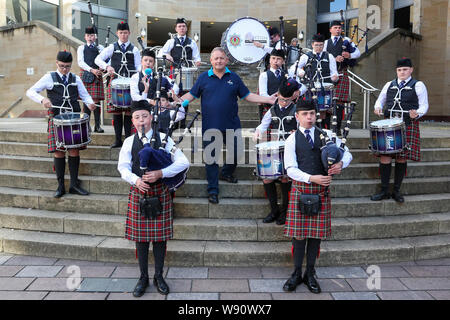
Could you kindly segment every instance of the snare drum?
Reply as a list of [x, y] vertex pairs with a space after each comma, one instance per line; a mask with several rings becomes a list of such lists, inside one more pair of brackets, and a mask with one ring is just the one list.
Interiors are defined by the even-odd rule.
[[131, 103], [132, 101], [131, 96], [131, 92], [130, 88], [131, 78], [118, 78], [111, 81], [111, 100], [113, 105], [118, 108], [127, 108], [131, 107]]
[[[319, 111], [325, 111], [329, 110], [332, 106], [334, 87], [335, 86], [331, 83], [323, 83], [323, 90], [322, 90], [320, 85], [315, 85], [316, 92], [317, 96], [317, 100]], [[309, 89], [307, 92], [307, 96], [308, 98], [312, 98], [312, 93]]]
[[284, 151], [285, 141], [270, 141], [258, 144], [255, 146], [256, 150], [257, 161], [256, 168], [256, 175], [264, 179], [276, 179], [286, 175], [286, 170], [284, 166]]
[[370, 123], [370, 135], [371, 143], [369, 147], [373, 153], [380, 154], [393, 154], [401, 152], [406, 148], [406, 135], [405, 126], [404, 122], [400, 119], [383, 119], [385, 120], [380, 120]]
[[[193, 86], [195, 82], [195, 78], [197, 74], [198, 68], [194, 67], [182, 67], [181, 70], [181, 79], [182, 87], [183, 91], [189, 91]], [[176, 80], [177, 83], [180, 83], [180, 73], [178, 73]]]
[[55, 140], [57, 148], [79, 148], [88, 144], [91, 142], [90, 134], [89, 117], [86, 113], [61, 113], [63, 114], [56, 115], [53, 119], [54, 128], [55, 136]]
[[265, 25], [255, 18], [248, 17], [244, 17], [233, 22], [222, 35], [221, 45], [232, 63], [239, 62], [245, 64], [250, 64], [255, 63], [262, 59], [267, 54], [264, 50], [255, 46], [252, 41], [258, 41], [266, 46], [270, 46], [270, 37]]

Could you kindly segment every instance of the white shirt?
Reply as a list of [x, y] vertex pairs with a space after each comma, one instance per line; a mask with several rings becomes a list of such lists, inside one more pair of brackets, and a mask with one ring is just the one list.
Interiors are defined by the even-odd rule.
[[[132, 100], [135, 101], [146, 100], [144, 99], [151, 100], [146, 98], [148, 93], [142, 92], [142, 94], [140, 94], [139, 87], [139, 73], [135, 73], [131, 78], [130, 87], [130, 92]], [[173, 81], [170, 77], [166, 76], [165, 77], [172, 85], [171, 91], [172, 90], [177, 96], [179, 92], [179, 86], [175, 83]], [[141, 71], [144, 77], [146, 76], [144, 72], [144, 70]]]
[[[266, 112], [261, 122], [261, 124], [255, 129], [257, 130], [261, 133], [265, 132], [268, 128], [269, 127], [272, 120], [272, 115], [270, 111], [270, 110]], [[279, 109], [282, 110], [286, 109], [287, 108], [293, 104], [292, 102], [291, 104], [290, 104], [284, 108], [278, 105]], [[282, 131], [282, 126], [281, 129]], [[283, 123], [285, 123], [284, 121]], [[278, 129], [277, 127], [276, 129]], [[295, 106], [294, 107], [295, 109]]]
[[[108, 48], [103, 49], [100, 53], [95, 59], [94, 61], [96, 65], [105, 70], [106, 70], [108, 65], [105, 61], [110, 58], [111, 58], [114, 52], [114, 42], [107, 47]], [[134, 46], [132, 51], [134, 55], [134, 63], [136, 70], [128, 70], [131, 71], [140, 71], [141, 67], [141, 58], [139, 49], [135, 46]], [[125, 42], [125, 47], [129, 47], [130, 41]], [[119, 39], [118, 41], [119, 47], [123, 44]], [[119, 70], [115, 70], [116, 72]]]
[[[52, 78], [50, 73], [47, 73], [37, 82], [29, 89], [27, 90], [26, 95], [32, 100], [38, 103], [42, 103], [42, 101], [45, 97], [39, 94], [41, 92], [44, 90], [52, 90], [54, 86], [54, 82]], [[89, 94], [86, 89], [81, 79], [78, 75], [73, 74], [76, 78], [76, 83], [78, 91], [79, 96], [85, 104], [93, 104], [94, 102]], [[56, 71], [61, 79], [63, 75], [58, 71]]]
[[[332, 54], [328, 54], [329, 58], [330, 77], [334, 75], [338, 76], [336, 61]], [[308, 62], [309, 56], [305, 54], [303, 54], [300, 59], [299, 64], [297, 70], [297, 75], [295, 76], [299, 76], [299, 72]], [[293, 77], [294, 75], [296, 64], [293, 64], [289, 69], [289, 76]], [[332, 82], [330, 78], [326, 78], [328, 79], [324, 79], [324, 82]], [[320, 52], [321, 56], [321, 58], [325, 51]], [[311, 52], [316, 56], [318, 55], [314, 52]], [[317, 74], [314, 79], [316, 80], [317, 76]]]
[[[165, 55], [170, 55], [170, 53], [173, 48], [175, 43], [175, 39], [168, 39], [162, 49], [158, 53], [157, 57], [162, 58], [164, 54]], [[196, 43], [192, 38], [191, 40], [191, 44], [189, 45], [192, 49], [192, 58], [194, 62], [198, 62], [201, 61], [200, 52]], [[178, 38], [184, 38], [184, 41], [186, 41], [187, 36], [180, 37], [177, 35]]]
[[[125, 139], [119, 155], [118, 170], [122, 176], [120, 177], [132, 185], [135, 185], [139, 177], [132, 172], [132, 157], [131, 152], [135, 134]], [[172, 177], [186, 169], [190, 166], [189, 162], [185, 155], [180, 149], [176, 149], [175, 153], [172, 155], [172, 159], [173, 163], [167, 167], [162, 170], [162, 174], [163, 178]], [[173, 140], [169, 137], [165, 149], [169, 154], [175, 144]], [[145, 134], [150, 141], [152, 134], [152, 130], [151, 130]], [[161, 140], [163, 140], [166, 134], [160, 133]], [[140, 133], [136, 133], [141, 137], [143, 135]]]
[[277, 42], [274, 47], [269, 46], [265, 46], [265, 44], [262, 49], [266, 52], [266, 53], [271, 54], [274, 49], [280, 50], [281, 48], [281, 40], [277, 41]]
[[[258, 87], [259, 89], [259, 95], [262, 96], [269, 97], [267, 86], [267, 77], [268, 77], [267, 73], [268, 71], [261, 73], [259, 77]], [[306, 86], [305, 86], [301, 83], [300, 83], [299, 79], [296, 79], [300, 86], [300, 95], [303, 95], [307, 90]], [[275, 74], [276, 70], [277, 69], [270, 68], [270, 72], [272, 72]]]
[[[89, 71], [91, 70], [91, 68], [84, 60], [84, 51], [85, 45], [82, 45], [78, 47], [77, 52], [77, 61], [80, 68], [84, 70]], [[99, 53], [105, 48], [101, 45], [98, 45]], [[94, 45], [95, 47], [95, 43], [93, 43]]]
[[[359, 50], [356, 46], [351, 40], [350, 38], [346, 37], [344, 37], [343, 40], [346, 40], [350, 42], [352, 47], [356, 48], [354, 52], [350, 54], [350, 59], [355, 59], [359, 58], [361, 54]], [[323, 51], [327, 51], [327, 46], [328, 40], [324, 42], [324, 44]], [[338, 39], [342, 37], [339, 36], [332, 36], [331, 38], [333, 43], [336, 38]]]
[[[303, 171], [298, 168], [296, 152], [296, 142], [295, 137], [296, 133], [294, 131], [287, 139], [285, 143], [284, 158], [284, 163], [287, 170], [287, 174], [291, 179], [309, 184], [311, 175]], [[345, 151], [342, 159], [343, 165], [342, 169], [347, 168], [353, 158], [347, 147], [344, 148]], [[314, 125], [310, 130], [310, 135], [313, 142], [314, 142], [315, 129]], [[340, 145], [342, 141], [338, 138], [336, 138], [336, 145]], [[327, 130], [324, 130], [329, 137], [331, 138], [331, 131]], [[299, 126], [299, 130], [304, 134], [305, 128]]]
[[[423, 115], [427, 113], [429, 107], [428, 100], [428, 96], [426, 87], [422, 81], [418, 81], [415, 86], [415, 91], [417, 95], [418, 99], [419, 107], [416, 111], [419, 113], [418, 118], [422, 117]], [[388, 81], [385, 85], [382, 90], [376, 102], [375, 101], [374, 109], [382, 109], [385, 104], [386, 100], [387, 91], [392, 81]], [[411, 80], [411, 76], [404, 81], [407, 83]], [[397, 85], [401, 82], [397, 78]], [[401, 90], [405, 90], [405, 87], [402, 89]]]

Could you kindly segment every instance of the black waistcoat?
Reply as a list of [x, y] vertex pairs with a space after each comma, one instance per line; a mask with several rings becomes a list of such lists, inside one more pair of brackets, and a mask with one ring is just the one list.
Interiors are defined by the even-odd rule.
[[[140, 168], [140, 164], [139, 151], [143, 148], [143, 144], [141, 140], [139, 139], [139, 135], [136, 133], [134, 137], [133, 143], [131, 151], [132, 159], [132, 172], [137, 175], [137, 176], [142, 177], [143, 172]], [[159, 134], [157, 132], [156, 137], [155, 149], [159, 149], [160, 145], [161, 147], [161, 142]]]
[[314, 135], [314, 148], [311, 147], [304, 134], [298, 129], [295, 134], [296, 148], [296, 153], [298, 168], [302, 171], [308, 174], [313, 175], [326, 175], [326, 172], [322, 164], [321, 157], [321, 153], [320, 149], [322, 145], [319, 131], [315, 128]]
[[[76, 82], [76, 76], [72, 73], [68, 73], [68, 84], [66, 87], [63, 82], [63, 81], [59, 76], [57, 72], [52, 72], [51, 74], [54, 85], [52, 89], [47, 91], [47, 96], [48, 98], [54, 106], [61, 106], [68, 107], [72, 106], [74, 112], [81, 112], [80, 106], [78, 102], [78, 98], [79, 94]], [[68, 101], [64, 101], [64, 93], [67, 86], [67, 92], [69, 96]], [[60, 108], [52, 108], [54, 115], [60, 114]], [[63, 112], [70, 112], [70, 110], [63, 110]], [[70, 101], [70, 104], [67, 102]]]
[[267, 92], [270, 96], [271, 95], [277, 92], [280, 86], [282, 80], [285, 75], [285, 71], [281, 71], [279, 80], [271, 70], [269, 70], [265, 73], [267, 73]]
[[[285, 131], [286, 132], [285, 137], [286, 138], [290, 135], [290, 131], [298, 129], [297, 128], [297, 122], [295, 118], [295, 113], [296, 107], [295, 103], [291, 103], [290, 106], [289, 106], [282, 111], [277, 101], [274, 106], [270, 108], [270, 110], [272, 117], [278, 117], [282, 119], [288, 116], [292, 116], [294, 118], [284, 120], [283, 122]], [[272, 118], [271, 124], [272, 128], [278, 128], [279, 124], [279, 120], [273, 120]]]
[[[99, 54], [99, 50], [95, 44], [93, 48], [90, 48], [87, 44], [84, 46], [84, 50], [83, 52], [84, 56], [84, 60], [87, 65], [94, 69], [98, 69], [99, 68], [95, 63], [94, 61], [98, 54]], [[85, 71], [90, 71], [88, 70], [87, 70]]]
[[[417, 110], [419, 106], [418, 97], [415, 90], [415, 86], [418, 81], [412, 77], [409, 82], [405, 84], [399, 96], [401, 98], [400, 100], [401, 108], [405, 111], [413, 110]], [[400, 90], [398, 87], [397, 81], [395, 78], [391, 83], [387, 91], [386, 96], [386, 107], [384, 113], [385, 117], [390, 117], [390, 109], [395, 106], [394, 110], [400, 110], [396, 103], [394, 99], [397, 94]], [[408, 113], [404, 113], [403, 116], [406, 125], [409, 125], [410, 119]]]
[[192, 48], [190, 45], [192, 41], [192, 39], [186, 36], [184, 42], [184, 46], [182, 46], [178, 37], [175, 37], [174, 41], [174, 45], [171, 51], [170, 50], [170, 54], [173, 58], [175, 63], [179, 64], [182, 57], [183, 49], [184, 47], [186, 54], [186, 59], [188, 60], [192, 60], [193, 52]]
[[159, 118], [158, 116], [159, 131], [165, 133], [169, 132], [168, 131], [168, 128], [170, 124], [171, 117], [170, 116], [170, 109], [160, 109]]
[[[322, 78], [328, 77], [330, 76], [329, 57], [329, 53], [325, 51], [322, 51], [320, 61], [321, 69], [322, 67], [321, 72]], [[317, 60], [317, 56], [315, 53], [309, 52], [308, 55], [312, 60], [311, 62], [313, 73], [314, 74], [317, 69], [318, 64], [319, 64]], [[331, 82], [330, 78], [324, 80], [324, 82]]]
[[[133, 51], [134, 47], [131, 43], [126, 48], [125, 52], [122, 52], [118, 42], [114, 42], [114, 50], [113, 54], [111, 58], [111, 65], [117, 73], [123, 76], [127, 77], [133, 75], [137, 71], [131, 71], [136, 69], [134, 61], [134, 55]], [[124, 65], [122, 68], [122, 58], [125, 54], [126, 62], [126, 69]], [[127, 68], [131, 72], [128, 76]]]

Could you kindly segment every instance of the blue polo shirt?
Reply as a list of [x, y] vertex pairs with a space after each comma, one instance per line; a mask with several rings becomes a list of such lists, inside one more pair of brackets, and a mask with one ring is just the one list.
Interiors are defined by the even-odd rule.
[[216, 76], [211, 68], [209, 71], [201, 73], [189, 93], [197, 99], [201, 97], [202, 125], [202, 132], [212, 128], [224, 131], [227, 129], [235, 129], [242, 128], [238, 114], [238, 98], [243, 99], [247, 97], [250, 93], [249, 89], [245, 85], [237, 74], [226, 68], [225, 75], [220, 79]]

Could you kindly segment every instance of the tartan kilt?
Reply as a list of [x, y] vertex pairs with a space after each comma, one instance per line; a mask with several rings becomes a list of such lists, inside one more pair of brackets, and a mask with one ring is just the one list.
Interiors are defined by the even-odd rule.
[[108, 83], [106, 94], [107, 101], [106, 110], [109, 113], [116, 114], [120, 114], [123, 112], [131, 111], [131, 107], [127, 108], [116, 108], [112, 103], [112, 99], [111, 86], [112, 82], [117, 76], [118, 75], [113, 75], [115, 76], [111, 77]]
[[405, 159], [415, 161], [420, 161], [421, 156], [420, 149], [420, 134], [419, 121], [411, 119], [410, 124], [406, 128], [406, 139], [407, 143], [410, 148], [394, 155], [394, 159]]
[[125, 235], [126, 239], [139, 242], [157, 242], [172, 239], [173, 235], [173, 205], [171, 197], [167, 187], [161, 183], [157, 183], [152, 185], [147, 193], [149, 197], [158, 196], [162, 206], [162, 212], [156, 219], [147, 219], [140, 215], [139, 201], [144, 194], [135, 186], [131, 186], [128, 198], [128, 206], [126, 222]]
[[[329, 195], [325, 197], [324, 195], [325, 187], [313, 183], [309, 184], [293, 180], [289, 198], [289, 202], [286, 219], [284, 235], [288, 237], [300, 240], [307, 238], [325, 239], [331, 236], [331, 199]], [[321, 209], [318, 215], [314, 216], [308, 216], [304, 215], [300, 212], [300, 208], [298, 204], [302, 193], [307, 194], [320, 194], [321, 202]]]
[[[95, 80], [91, 83], [87, 83], [83, 82], [84, 85], [86, 89], [94, 101], [95, 100], [100, 100], [98, 101], [104, 100], [104, 88], [103, 81], [95, 76]], [[80, 69], [80, 77], [82, 80], [82, 75], [84, 71], [83, 69]]]
[[342, 76], [339, 76], [339, 80], [337, 84], [335, 86], [334, 93], [334, 97], [337, 97], [337, 103], [342, 102], [340, 103], [350, 102], [350, 96], [349, 98], [350, 92], [349, 93], [350, 87], [350, 81], [348, 77], [348, 74], [347, 69], [342, 70]]
[[[53, 153], [56, 151], [60, 151], [64, 152], [68, 150], [65, 147], [59, 148], [56, 145], [56, 140], [54, 131], [55, 131], [53, 122], [53, 118], [54, 114], [52, 110], [48, 108], [48, 114], [49, 118], [48, 123], [48, 130], [47, 128], [48, 136], [48, 153]], [[79, 148], [77, 149], [80, 150], [84, 150], [88, 147], [86, 145]]]

